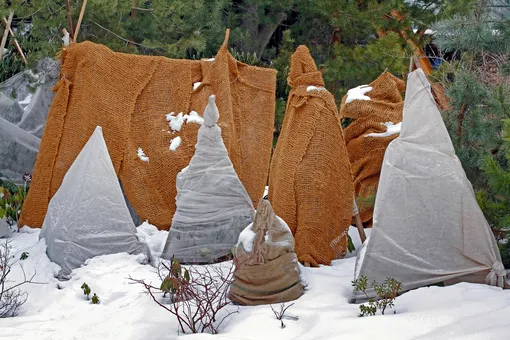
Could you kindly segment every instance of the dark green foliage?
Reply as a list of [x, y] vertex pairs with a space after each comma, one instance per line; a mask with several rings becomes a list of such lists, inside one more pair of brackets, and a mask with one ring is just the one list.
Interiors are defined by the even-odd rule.
[[100, 301], [99, 300], [98, 295], [97, 297], [96, 293], [94, 293], [92, 298], [91, 301], [92, 304], [99, 304]]
[[463, 16], [457, 16], [437, 23], [434, 27], [437, 44], [446, 52], [453, 52], [459, 57], [451, 63], [445, 63], [438, 71], [436, 75], [448, 88], [447, 93], [452, 108], [444, 113], [444, 118], [457, 154], [460, 159], [468, 177], [475, 189], [478, 202], [486, 217], [498, 241], [505, 267], [510, 267], [510, 248], [508, 243], [510, 222], [510, 184], [508, 146], [509, 127], [502, 124], [510, 119], [510, 80], [504, 77], [509, 66], [508, 57], [510, 50], [510, 22], [507, 18], [494, 16], [490, 1], [477, 1], [470, 14]]
[[89, 298], [89, 294], [90, 296], [91, 291], [90, 287], [85, 283], [83, 283], [81, 287], [81, 288], [83, 291], [84, 295], [86, 295], [88, 301]]
[[504, 143], [502, 148], [505, 154], [505, 160], [499, 163], [495, 157], [487, 156], [482, 167], [483, 175], [487, 178], [488, 188], [478, 193], [477, 198], [489, 222], [495, 231], [496, 235], [500, 240], [500, 250], [503, 262], [506, 268], [510, 268], [510, 248], [508, 243], [510, 238], [510, 119], [505, 119], [503, 133]]
[[[8, 224], [11, 226], [17, 223], [21, 212], [24, 201], [28, 192], [31, 179], [30, 175], [26, 174], [23, 178], [25, 182], [23, 186], [19, 186], [14, 183], [10, 181], [0, 179], [0, 218], [5, 218]], [[0, 173], [0, 177], [2, 176]]]
[[368, 278], [363, 275], [358, 279], [351, 282], [356, 291], [362, 292], [368, 299], [368, 305], [360, 304], [360, 317], [376, 315], [378, 309], [383, 316], [387, 308], [393, 307], [396, 298], [399, 292], [403, 291], [403, 284], [400, 282], [392, 278], [387, 278], [381, 285], [374, 281], [371, 286], [377, 294], [377, 298], [369, 298], [366, 292], [368, 288]]
[[347, 235], [348, 240], [347, 249], [350, 252], [348, 253], [352, 253], [356, 249], [352, 241], [352, 237], [351, 239], [350, 235]]
[[29, 257], [29, 253], [27, 252], [23, 252], [20, 257], [20, 260], [25, 260]]

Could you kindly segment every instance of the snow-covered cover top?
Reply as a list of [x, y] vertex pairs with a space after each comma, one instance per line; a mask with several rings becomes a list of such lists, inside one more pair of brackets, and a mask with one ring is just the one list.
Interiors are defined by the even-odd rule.
[[177, 189], [176, 204], [177, 208], [173, 218], [173, 223], [177, 222], [188, 223], [215, 221], [234, 216], [253, 216], [254, 209], [250, 198], [239, 178], [234, 168], [222, 139], [220, 127], [216, 124], [219, 118], [219, 112], [215, 102], [215, 96], [211, 95], [203, 116], [203, 123], [198, 132], [196, 150], [187, 168], [177, 175], [176, 185]]

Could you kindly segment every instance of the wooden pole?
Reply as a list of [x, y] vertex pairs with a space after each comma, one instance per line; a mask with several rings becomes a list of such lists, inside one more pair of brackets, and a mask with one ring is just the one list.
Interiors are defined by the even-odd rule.
[[79, 16], [78, 23], [77, 21], [76, 29], [73, 36], [73, 41], [76, 42], [77, 42], [78, 38], [78, 36], [81, 24], [84, 14], [87, 3], [87, 0], [84, 0], [83, 2]]
[[222, 48], [227, 48], [228, 44], [229, 37], [230, 31], [230, 30], [228, 27], [226, 30], [224, 41], [222, 45]]
[[3, 52], [6, 44], [9, 33], [10, 28], [12, 21], [14, 13], [12, 10], [9, 15], [8, 21], [7, 21], [2, 40], [0, 46], [0, 60], [1, 60], [3, 56]]
[[355, 220], [357, 229], [362, 243], [364, 243], [366, 239], [366, 235], [364, 230], [362, 221], [358, 212], [355, 215]]
[[366, 235], [364, 230], [363, 225], [359, 212], [356, 201], [356, 200], [354, 197], [353, 204], [353, 211], [355, 218], [355, 222], [360, 238], [361, 242], [364, 243], [366, 239]]
[[10, 25], [8, 26], [8, 20], [4, 17], [2, 17], [3, 24], [6, 26], [6, 30], [8, 28], [8, 30], [14, 41], [15, 42], [13, 42], [16, 49], [20, 55], [25, 65], [26, 63], [27, 65], [27, 61], [25, 56], [16, 38], [15, 37], [14, 33], [11, 28]]
[[67, 20], [69, 32], [71, 39], [74, 37], [74, 30], [72, 18], [71, 13], [71, 9], [70, 0], [66, 0], [65, 2], [66, 6], [66, 10]]

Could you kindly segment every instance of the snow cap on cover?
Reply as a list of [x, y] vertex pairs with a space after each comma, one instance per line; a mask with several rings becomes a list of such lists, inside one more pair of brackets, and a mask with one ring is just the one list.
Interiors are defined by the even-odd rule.
[[98, 126], [65, 175], [61, 185], [49, 203], [47, 212], [39, 238], [46, 238], [48, 258], [62, 267], [59, 277], [67, 277], [73, 269], [80, 267], [86, 260], [96, 256], [124, 252], [135, 254], [145, 253], [149, 259], [149, 253], [146, 245], [139, 241], [136, 235], [136, 230], [129, 212], [104, 140], [101, 127]]
[[216, 103], [216, 96], [214, 95], [210, 95], [208, 100], [208, 104], [206, 107], [203, 118], [204, 118], [204, 123], [207, 127], [211, 127], [215, 126], [219, 118], [219, 112]]

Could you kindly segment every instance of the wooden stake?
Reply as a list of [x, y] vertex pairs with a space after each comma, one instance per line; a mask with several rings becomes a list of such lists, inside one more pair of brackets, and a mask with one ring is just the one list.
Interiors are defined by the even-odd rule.
[[366, 235], [364, 230], [362, 221], [360, 217], [359, 211], [357, 206], [356, 199], [354, 198], [353, 202], [354, 208], [353, 206], [353, 211], [355, 218], [355, 222], [360, 238], [361, 242], [364, 243], [366, 239]]
[[10, 29], [14, 13], [12, 10], [9, 15], [8, 21], [7, 21], [2, 40], [0, 46], [0, 60], [1, 60], [3, 56], [3, 52], [6, 44]]
[[227, 48], [228, 44], [229, 37], [230, 31], [230, 30], [228, 27], [226, 30], [224, 41], [222, 45], [222, 48]]
[[4, 17], [2, 17], [3, 24], [7, 27], [8, 25], [8, 30], [14, 41], [13, 42], [16, 49], [20, 55], [25, 65], [26, 63], [27, 65], [27, 61], [25, 56], [16, 38], [12, 29], [8, 24], [8, 20]]
[[78, 23], [77, 21], [76, 29], [73, 36], [73, 41], [76, 42], [78, 41], [78, 36], [81, 24], [84, 14], [87, 3], [87, 0], [84, 0], [83, 2], [79, 16]]
[[66, 10], [67, 20], [69, 32], [71, 39], [74, 37], [74, 30], [72, 18], [71, 13], [71, 9], [70, 0], [66, 0], [65, 2], [66, 6]]
[[362, 221], [358, 212], [356, 215], [355, 213], [355, 220], [357, 229], [362, 243], [364, 243], [366, 239], [366, 235], [364, 230]]

